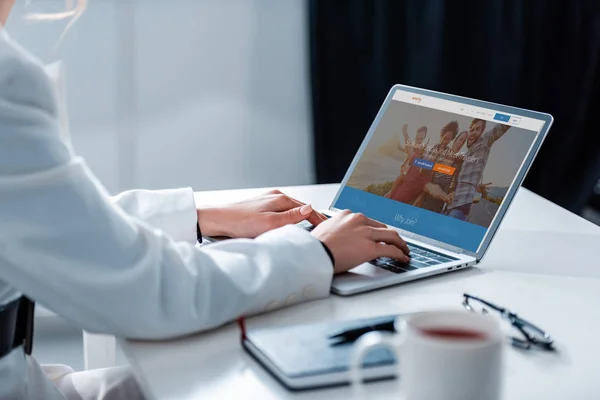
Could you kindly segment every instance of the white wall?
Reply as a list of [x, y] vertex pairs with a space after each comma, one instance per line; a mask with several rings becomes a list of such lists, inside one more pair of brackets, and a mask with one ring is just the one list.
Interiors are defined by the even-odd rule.
[[65, 2], [58, 0], [34, 0], [27, 9], [20, 0], [8, 25], [11, 36], [46, 61], [62, 58], [66, 62], [69, 110], [74, 145], [112, 193], [137, 186], [152, 189], [193, 185], [196, 190], [259, 186], [303, 184], [313, 182], [313, 167], [306, 39], [305, 2], [297, 0], [91, 0], [89, 9], [69, 34], [57, 52], [52, 49], [66, 23], [60, 22], [30, 24], [23, 20], [24, 12], [60, 9]]

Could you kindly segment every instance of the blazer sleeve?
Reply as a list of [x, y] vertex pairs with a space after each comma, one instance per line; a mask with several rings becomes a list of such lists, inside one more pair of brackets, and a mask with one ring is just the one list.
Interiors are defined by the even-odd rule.
[[115, 203], [81, 158], [76, 156], [60, 140], [56, 101], [51, 85], [40, 64], [18, 47], [0, 39], [0, 225], [0, 279], [88, 331], [132, 338], [155, 339], [174, 337], [216, 327], [242, 315], [248, 315], [328, 296], [333, 273], [331, 262], [319, 241], [303, 230], [290, 226], [269, 232], [254, 240], [233, 240], [204, 247], [176, 240], [164, 231], [143, 220], [143, 212], [127, 213]]
[[158, 190], [130, 190], [113, 197], [112, 201], [128, 214], [143, 220], [153, 227], [161, 230], [175, 240], [196, 243], [197, 239], [197, 214], [193, 190], [189, 187], [180, 189]]

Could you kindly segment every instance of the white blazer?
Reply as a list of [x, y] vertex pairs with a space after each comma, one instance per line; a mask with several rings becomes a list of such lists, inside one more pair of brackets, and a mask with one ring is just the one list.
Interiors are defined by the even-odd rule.
[[[184, 335], [217, 327], [236, 318], [327, 296], [334, 270], [321, 244], [309, 233], [292, 226], [269, 232], [254, 240], [233, 240], [201, 248], [195, 246], [197, 218], [192, 189], [161, 191], [130, 191], [112, 199], [81, 158], [61, 140], [57, 101], [53, 87], [40, 62], [9, 40], [0, 27], [0, 304], [5, 304], [22, 293], [90, 332], [110, 334], [128, 338], [161, 339]], [[39, 366], [19, 348], [0, 360], [0, 399], [36, 398], [63, 399], [58, 392], [39, 370]]]

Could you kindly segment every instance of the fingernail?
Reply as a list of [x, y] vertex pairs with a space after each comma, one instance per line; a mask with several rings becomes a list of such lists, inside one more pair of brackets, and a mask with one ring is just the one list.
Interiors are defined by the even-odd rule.
[[307, 204], [300, 208], [300, 213], [304, 216], [306, 216], [312, 213], [313, 210], [311, 206]]

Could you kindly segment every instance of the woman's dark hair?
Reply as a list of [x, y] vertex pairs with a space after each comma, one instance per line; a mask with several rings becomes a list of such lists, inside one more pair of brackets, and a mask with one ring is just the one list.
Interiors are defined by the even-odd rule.
[[453, 141], [456, 137], [458, 133], [459, 125], [457, 121], [452, 121], [448, 123], [441, 129], [440, 136], [442, 136], [447, 132], [452, 132], [452, 139]]

